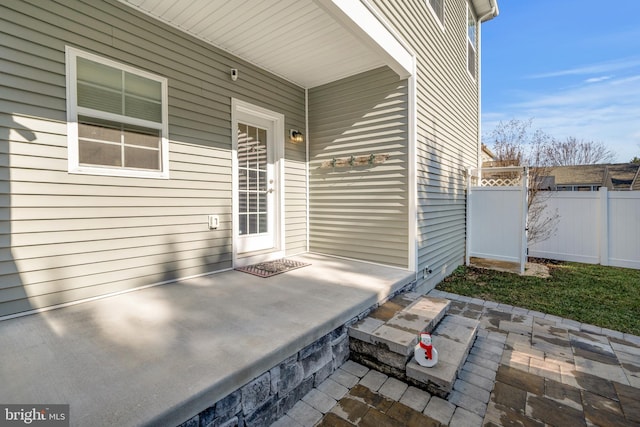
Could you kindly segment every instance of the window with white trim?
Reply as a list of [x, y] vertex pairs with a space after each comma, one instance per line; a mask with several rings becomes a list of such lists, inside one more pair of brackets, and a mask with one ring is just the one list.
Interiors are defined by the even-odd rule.
[[67, 92], [69, 172], [76, 173], [153, 178], [168, 178], [167, 99], [167, 79], [73, 48], [67, 47]]
[[430, 8], [443, 27], [444, 25], [444, 4], [445, 0], [428, 0], [428, 3]]
[[475, 80], [476, 76], [476, 63], [477, 59], [476, 50], [477, 26], [477, 22], [472, 10], [467, 2], [467, 67], [470, 74]]

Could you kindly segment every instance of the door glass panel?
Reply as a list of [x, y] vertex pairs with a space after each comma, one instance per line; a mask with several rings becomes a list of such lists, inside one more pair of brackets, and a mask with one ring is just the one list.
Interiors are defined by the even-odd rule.
[[255, 126], [238, 123], [238, 145], [237, 150], [238, 162], [239, 231], [240, 235], [248, 235], [264, 233], [268, 233], [267, 196], [267, 167], [268, 163], [267, 140], [267, 130]]
[[238, 155], [238, 162], [240, 170], [240, 173], [246, 175], [248, 156], [248, 134], [247, 125], [242, 124], [238, 124], [238, 145], [237, 149]]
[[256, 157], [257, 165], [257, 169], [262, 170], [266, 170], [267, 162], [267, 149], [266, 142], [267, 138], [266, 134], [266, 130], [262, 129], [258, 129], [257, 136], [258, 141], [262, 142], [257, 148]]
[[258, 177], [258, 189], [262, 192], [266, 191], [267, 189], [266, 176], [266, 172], [259, 172]]
[[248, 195], [246, 191], [240, 191], [239, 194], [239, 213], [244, 214], [248, 212], [248, 206], [247, 201]]
[[239, 187], [239, 191], [246, 191], [248, 188], [247, 170], [246, 169], [243, 169], [239, 170], [239, 178], [238, 183]]
[[248, 181], [248, 189], [255, 192], [258, 188], [257, 181], [258, 172], [255, 170], [249, 170], [248, 172], [249, 176]]
[[245, 214], [240, 214], [239, 217], [239, 225], [240, 235], [244, 235], [248, 234], [247, 221], [247, 215]]
[[262, 233], [266, 232], [268, 231], [267, 222], [267, 218], [268, 218], [266, 214], [260, 214], [259, 217], [259, 232]]
[[249, 229], [248, 234], [257, 234], [258, 230], [257, 229], [257, 214], [250, 214], [248, 215], [249, 223]]

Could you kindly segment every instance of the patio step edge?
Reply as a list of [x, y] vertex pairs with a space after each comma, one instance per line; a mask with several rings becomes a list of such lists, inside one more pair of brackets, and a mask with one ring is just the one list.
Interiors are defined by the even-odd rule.
[[[397, 297], [389, 301], [349, 328], [351, 358], [365, 365], [412, 384], [440, 397], [446, 398], [452, 390], [457, 376], [469, 353], [477, 334], [479, 321], [460, 316], [447, 314], [451, 302], [447, 299], [408, 294]], [[431, 332], [434, 347], [439, 352], [439, 361], [433, 368], [427, 368], [419, 365], [413, 356], [420, 332]]]
[[430, 392], [439, 396], [447, 396], [452, 390], [457, 377], [465, 362], [475, 340], [480, 323], [476, 320], [454, 315], [447, 315], [438, 326], [432, 335], [433, 346], [438, 350], [438, 363], [433, 367], [429, 368], [419, 365], [413, 357], [406, 365], [406, 376], [422, 384]]
[[418, 341], [418, 335], [422, 332], [432, 332], [448, 311], [450, 304], [449, 300], [441, 298], [407, 295], [395, 298], [382, 305], [368, 316], [350, 327], [348, 332], [350, 337], [371, 345], [384, 351], [395, 353], [409, 360]]

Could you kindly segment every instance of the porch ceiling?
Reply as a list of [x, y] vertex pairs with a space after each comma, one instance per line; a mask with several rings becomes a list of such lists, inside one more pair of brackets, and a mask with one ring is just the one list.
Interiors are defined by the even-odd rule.
[[[364, 31], [340, 2], [335, 0], [179, 0], [119, 0], [143, 12], [305, 88], [313, 87], [385, 65], [390, 65], [394, 70], [399, 69], [389, 58], [388, 46], [384, 47], [368, 36], [373, 31]], [[357, 19], [370, 22], [373, 15], [359, 4]], [[374, 28], [379, 33], [382, 27]], [[392, 38], [387, 35], [387, 42]]]

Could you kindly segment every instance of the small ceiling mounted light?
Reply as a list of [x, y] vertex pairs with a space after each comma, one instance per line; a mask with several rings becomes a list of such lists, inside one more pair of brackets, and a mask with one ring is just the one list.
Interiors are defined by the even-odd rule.
[[290, 141], [294, 143], [300, 143], [304, 141], [304, 139], [303, 135], [300, 131], [292, 129], [290, 131]]

